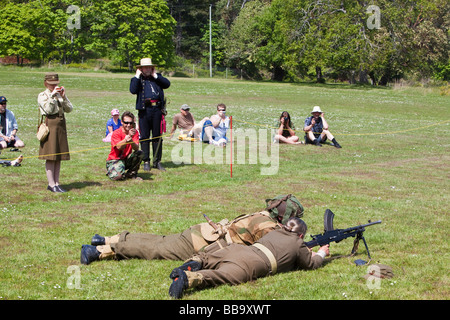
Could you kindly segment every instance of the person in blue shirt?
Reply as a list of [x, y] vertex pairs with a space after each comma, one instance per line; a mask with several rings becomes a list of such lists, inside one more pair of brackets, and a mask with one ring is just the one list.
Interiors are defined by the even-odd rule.
[[325, 142], [328, 138], [336, 148], [341, 148], [340, 144], [336, 140], [329, 130], [328, 124], [324, 117], [324, 113], [319, 106], [315, 106], [311, 112], [312, 116], [306, 118], [304, 126], [305, 136], [305, 142], [310, 144], [314, 144], [317, 146], [322, 146], [321, 143]]
[[120, 118], [120, 113], [118, 109], [113, 109], [111, 112], [111, 118], [107, 121], [106, 125], [106, 129], [105, 138], [102, 140], [105, 142], [110, 142], [111, 140], [111, 136], [113, 132], [114, 131], [122, 126], [122, 124]]
[[0, 100], [0, 150], [7, 148], [15, 148], [13, 149], [22, 148], [25, 146], [21, 139], [16, 135], [18, 130], [18, 125], [14, 113], [6, 108], [7, 104], [7, 98], [1, 95]]

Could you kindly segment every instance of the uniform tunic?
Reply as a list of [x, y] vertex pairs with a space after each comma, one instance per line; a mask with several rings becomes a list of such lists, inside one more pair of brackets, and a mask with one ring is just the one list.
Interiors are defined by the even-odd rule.
[[71, 103], [67, 97], [58, 101], [57, 97], [51, 97], [51, 91], [48, 89], [38, 95], [38, 103], [40, 106], [41, 115], [46, 115], [46, 122], [49, 128], [49, 133], [46, 140], [40, 142], [39, 159], [44, 160], [60, 161], [61, 160], [70, 160], [69, 147], [67, 137], [66, 122], [64, 114], [72, 111], [73, 107]]
[[[233, 244], [213, 253], [199, 253], [195, 260], [201, 260], [203, 269], [196, 272], [185, 271], [188, 278], [190, 287], [203, 287], [216, 286], [224, 284], [230, 284], [235, 285], [254, 280], [258, 278], [268, 276], [271, 272], [271, 264], [269, 259], [265, 253], [253, 245], [249, 246], [243, 246]], [[277, 264], [277, 272], [286, 272], [298, 269], [314, 269], [322, 266], [323, 258], [319, 255], [312, 256], [312, 252], [307, 248], [303, 241], [297, 234], [280, 229], [269, 233], [256, 242], [265, 246], [273, 255]]]

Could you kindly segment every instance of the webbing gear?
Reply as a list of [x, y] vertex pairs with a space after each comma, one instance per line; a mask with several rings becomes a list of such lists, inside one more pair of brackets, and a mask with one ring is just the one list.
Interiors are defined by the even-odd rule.
[[254, 243], [253, 245], [264, 253], [268, 259], [271, 265], [271, 273], [272, 275], [276, 273], [277, 271], [277, 263], [275, 258], [273, 254], [268, 248], [263, 245], [259, 243]]

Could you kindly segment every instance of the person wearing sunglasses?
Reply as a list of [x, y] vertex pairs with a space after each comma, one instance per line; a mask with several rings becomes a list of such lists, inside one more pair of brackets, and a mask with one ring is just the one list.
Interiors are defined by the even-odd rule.
[[7, 109], [7, 101], [6, 97], [2, 96], [0, 98], [0, 154], [2, 149], [9, 148], [17, 149], [18, 148], [23, 148], [24, 144], [21, 139], [18, 138], [16, 134], [18, 130], [18, 125], [15, 116], [13, 112]]
[[226, 114], [226, 105], [222, 103], [219, 103], [216, 108], [218, 112], [210, 117], [204, 118], [192, 128], [188, 135], [197, 138], [205, 143], [208, 143], [216, 146], [225, 147], [228, 141], [226, 135], [227, 131], [230, 127], [230, 118]]
[[137, 176], [139, 168], [144, 157], [143, 152], [139, 148], [139, 132], [136, 130], [135, 117], [131, 112], [125, 111], [121, 118], [122, 126], [114, 131], [113, 132], [111, 138], [111, 150], [106, 162], [107, 176], [112, 180], [119, 180], [132, 179], [141, 180], [143, 179]]

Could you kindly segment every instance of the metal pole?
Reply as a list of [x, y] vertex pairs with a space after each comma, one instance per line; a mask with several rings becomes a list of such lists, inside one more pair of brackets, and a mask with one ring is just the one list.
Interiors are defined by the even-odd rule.
[[209, 29], [209, 41], [210, 59], [210, 77], [212, 77], [212, 19], [211, 14], [212, 4], [210, 4], [209, 13], [210, 20]]

